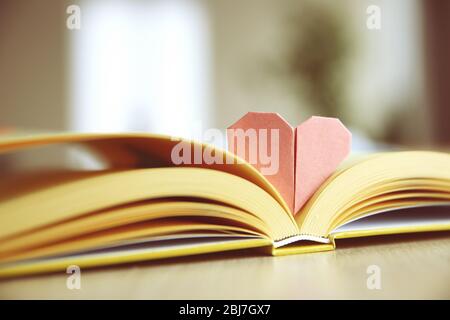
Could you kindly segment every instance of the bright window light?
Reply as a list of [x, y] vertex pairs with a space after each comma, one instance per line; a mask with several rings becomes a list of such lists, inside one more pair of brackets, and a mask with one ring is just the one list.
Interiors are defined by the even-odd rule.
[[70, 45], [71, 75], [69, 90], [71, 94], [71, 129], [77, 131], [103, 132], [118, 131], [143, 131], [177, 135], [188, 135], [199, 125], [208, 121], [208, 106], [210, 105], [209, 84], [210, 51], [207, 14], [197, 1], [166, 1], [162, 0], [144, 1], [98, 1], [84, 1], [80, 3], [82, 22], [80, 30], [73, 31]]

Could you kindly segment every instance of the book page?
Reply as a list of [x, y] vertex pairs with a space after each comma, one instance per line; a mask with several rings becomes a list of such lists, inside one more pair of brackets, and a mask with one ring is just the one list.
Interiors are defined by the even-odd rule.
[[368, 216], [351, 221], [341, 226], [340, 226], [331, 233], [333, 235], [339, 235], [345, 233], [349, 234], [364, 231], [374, 231], [378, 230], [383, 233], [393, 230], [403, 229], [405, 230], [416, 229], [420, 232], [420, 228], [431, 227], [441, 227], [446, 230], [446, 226], [450, 226], [450, 204], [446, 204], [438, 204], [431, 206], [421, 206], [399, 209], [380, 212], [376, 212]]

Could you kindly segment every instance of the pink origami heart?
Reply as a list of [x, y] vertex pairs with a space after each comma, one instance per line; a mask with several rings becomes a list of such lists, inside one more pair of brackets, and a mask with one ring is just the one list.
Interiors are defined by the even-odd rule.
[[250, 112], [227, 129], [228, 149], [251, 164], [264, 175], [277, 189], [290, 208], [293, 214], [297, 213], [306, 202], [329, 176], [335, 171], [337, 167], [349, 154], [351, 146], [351, 134], [338, 119], [322, 117], [312, 117], [304, 122], [295, 129], [290, 126], [281, 116], [275, 113], [268, 113]]
[[[274, 113], [259, 113], [249, 112], [234, 124], [227, 129], [228, 149], [251, 164], [267, 178], [279, 192], [293, 213], [294, 207], [293, 197], [294, 193], [294, 159], [295, 155], [294, 142], [295, 137], [294, 130], [282, 117]], [[272, 157], [277, 150], [278, 157], [272, 158], [274, 163], [268, 164], [261, 160], [261, 155], [270, 154]], [[271, 132], [275, 133], [274, 129], [279, 130], [278, 139], [274, 139], [274, 143], [269, 143], [276, 134], [271, 135]], [[261, 142], [267, 146], [268, 152], [261, 152]], [[268, 173], [265, 169], [276, 166], [277, 170]], [[266, 138], [262, 133], [262, 129], [266, 131]], [[239, 129], [246, 131], [239, 134]], [[245, 147], [239, 148], [239, 143]]]

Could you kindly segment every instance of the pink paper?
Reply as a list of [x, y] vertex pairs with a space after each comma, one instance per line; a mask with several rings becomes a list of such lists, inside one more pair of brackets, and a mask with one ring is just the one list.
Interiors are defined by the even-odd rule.
[[[229, 150], [244, 159], [252, 165], [266, 177], [278, 191], [293, 212], [294, 205], [294, 130], [280, 115], [273, 113], [249, 112], [234, 124], [228, 128], [227, 132], [228, 146]], [[253, 132], [247, 131], [248, 134], [245, 140], [245, 149], [238, 150], [238, 144], [239, 137], [231, 134], [233, 129], [236, 134], [236, 129], [253, 130]], [[248, 136], [255, 133], [257, 144], [251, 144]], [[267, 152], [261, 149], [261, 146], [267, 146]], [[252, 158], [250, 152], [254, 152]], [[268, 161], [268, 155], [270, 155], [270, 161]], [[273, 130], [277, 130], [278, 134]]]
[[295, 176], [295, 203], [294, 212], [297, 213], [305, 203], [328, 177], [335, 171], [338, 166], [347, 156], [350, 152], [351, 146], [351, 134], [347, 128], [336, 118], [312, 117], [296, 127], [296, 153]]
[[[250, 112], [227, 129], [228, 149], [247, 161], [265, 176], [279, 192], [290, 208], [291, 212], [295, 215], [320, 186], [336, 169], [349, 153], [351, 148], [351, 134], [337, 118], [312, 117], [300, 125], [294, 130], [280, 115], [273, 113]], [[274, 129], [278, 134], [271, 135]], [[237, 129], [242, 129], [239, 136]]]

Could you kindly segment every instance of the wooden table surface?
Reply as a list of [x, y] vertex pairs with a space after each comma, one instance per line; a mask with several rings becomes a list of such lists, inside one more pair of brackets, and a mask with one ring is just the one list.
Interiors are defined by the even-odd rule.
[[[81, 270], [81, 290], [69, 290], [66, 286], [67, 273], [5, 280], [0, 282], [0, 298], [5, 299], [57, 299], [94, 299], [99, 298], [122, 299], [305, 299], [315, 298], [336, 299], [356, 298], [367, 299], [396, 298], [403, 299], [416, 298], [435, 299], [450, 298], [450, 233], [442, 233], [368, 238], [340, 241], [336, 251], [279, 257], [262, 256], [244, 252], [208, 255], [155, 262], [149, 262], [125, 266], [92, 270]], [[379, 266], [381, 278], [381, 289], [367, 289], [367, 268], [372, 265]]]

